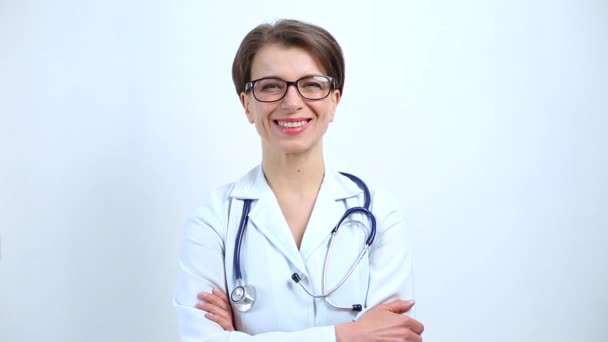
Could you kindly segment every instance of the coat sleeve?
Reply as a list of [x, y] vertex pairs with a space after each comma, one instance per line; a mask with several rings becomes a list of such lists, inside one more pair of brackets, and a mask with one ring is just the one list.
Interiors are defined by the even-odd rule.
[[[406, 300], [414, 299], [414, 280], [412, 264], [412, 258], [408, 235], [403, 215], [398, 202], [393, 196], [383, 190], [377, 190], [374, 195], [372, 203], [372, 210], [377, 220], [377, 233], [369, 253], [369, 284], [366, 304], [366, 309], [359, 313], [358, 318], [368, 310], [380, 304], [386, 303], [397, 299]], [[415, 312], [413, 307], [407, 314], [414, 317]]]
[[335, 342], [335, 326], [316, 327], [294, 332], [269, 332], [253, 336], [242, 332], [227, 332], [214, 322], [209, 320], [203, 315], [206, 313], [194, 307], [197, 302], [197, 294], [202, 291], [209, 291], [214, 287], [222, 290], [226, 293], [226, 277], [224, 263], [224, 241], [226, 222], [223, 213], [227, 213], [226, 205], [227, 201], [220, 197], [211, 200], [199, 208], [186, 224], [180, 249], [177, 279], [173, 299], [173, 304], [176, 312], [180, 342], [255, 342], [259, 341], [274, 342], [306, 342], [310, 341], [329, 342]]

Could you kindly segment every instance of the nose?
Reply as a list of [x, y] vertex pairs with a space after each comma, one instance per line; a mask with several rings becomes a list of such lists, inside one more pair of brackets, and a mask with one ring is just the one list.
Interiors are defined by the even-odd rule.
[[292, 84], [287, 87], [286, 93], [284, 97], [281, 101], [281, 108], [287, 110], [291, 111], [295, 111], [302, 108], [303, 104], [303, 100], [299, 94], [296, 86]]

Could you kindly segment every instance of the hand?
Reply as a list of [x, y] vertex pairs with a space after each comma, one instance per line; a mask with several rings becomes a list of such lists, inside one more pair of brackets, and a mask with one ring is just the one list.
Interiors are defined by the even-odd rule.
[[216, 322], [218, 324], [226, 331], [234, 331], [233, 315], [230, 303], [225, 293], [215, 287], [211, 293], [202, 292], [198, 294], [197, 298], [203, 302], [196, 303], [195, 307], [206, 312], [205, 317], [212, 321]]
[[395, 300], [386, 304], [379, 305], [362, 315], [360, 319], [354, 322], [341, 324], [336, 326], [336, 338], [338, 342], [350, 342], [395, 341], [422, 342], [421, 335], [424, 329], [423, 324], [416, 320], [408, 316], [402, 314], [412, 308], [415, 303], [412, 301]]

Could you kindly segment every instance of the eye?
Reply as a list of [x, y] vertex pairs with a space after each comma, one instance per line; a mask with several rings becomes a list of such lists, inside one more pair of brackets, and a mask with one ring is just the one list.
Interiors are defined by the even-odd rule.
[[316, 76], [304, 78], [299, 81], [299, 88], [304, 91], [309, 92], [313, 92], [322, 91], [326, 90], [329, 86], [329, 80], [324, 77]]
[[267, 80], [263, 80], [259, 81], [256, 85], [257, 90], [264, 92], [279, 92], [283, 90], [285, 85], [283, 84], [285, 83], [279, 80], [269, 79]]
[[302, 88], [309, 89], [322, 89], [323, 87], [324, 86], [320, 83], [315, 81], [305, 81], [301, 86]]

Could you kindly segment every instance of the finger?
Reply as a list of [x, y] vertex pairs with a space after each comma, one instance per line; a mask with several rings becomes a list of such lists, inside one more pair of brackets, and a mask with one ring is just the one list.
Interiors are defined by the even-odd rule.
[[214, 314], [223, 318], [229, 319], [232, 320], [231, 313], [224, 310], [212, 304], [206, 303], [197, 303], [196, 306], [197, 308], [206, 312]]
[[234, 329], [230, 321], [227, 320], [223, 318], [222, 317], [212, 313], [206, 313], [205, 316], [208, 319], [216, 323], [221, 326], [224, 330], [229, 331], [233, 331]]
[[422, 342], [422, 338], [421, 336], [417, 334], [412, 331], [410, 331], [405, 341], [410, 342]]
[[214, 305], [209, 304], [205, 303], [200, 303], [196, 305], [197, 309], [210, 313], [222, 318], [223, 319], [230, 319], [231, 322], [232, 320], [232, 316], [231, 318], [230, 314]]
[[214, 288], [212, 291], [212, 295], [213, 295], [223, 303], [223, 307], [228, 310], [231, 310], [231, 307], [230, 302], [227, 296], [224, 292], [217, 288]]
[[208, 319], [216, 323], [222, 327], [225, 331], [233, 331], [234, 329], [232, 325], [231, 321], [225, 319], [219, 316], [212, 313], [206, 313], [205, 316]]
[[405, 325], [413, 332], [418, 335], [422, 334], [424, 330], [424, 325], [420, 322], [413, 318], [408, 316], [404, 316], [405, 321]]
[[199, 299], [208, 303], [213, 304], [224, 309], [224, 310], [231, 311], [231, 308], [229, 303], [227, 300], [225, 301], [220, 297], [214, 294], [211, 294], [203, 292], [198, 295]]
[[224, 292], [217, 288], [213, 288], [212, 291], [213, 294], [219, 297], [225, 302], [229, 304], [229, 300], [227, 296]]
[[406, 312], [412, 308], [414, 306], [415, 302], [412, 300], [405, 301], [403, 300], [396, 300], [383, 305], [385, 306], [384, 307], [390, 311], [396, 313], [402, 313]]

